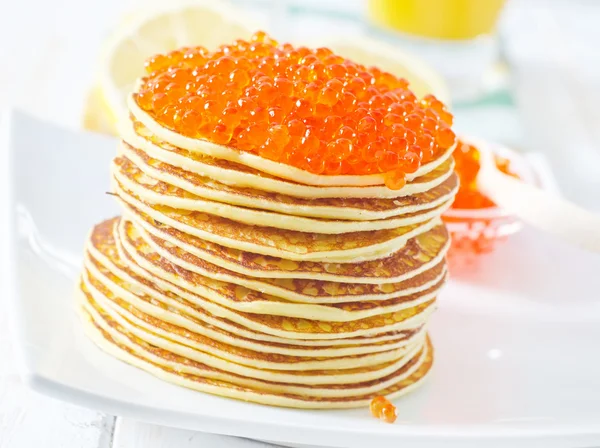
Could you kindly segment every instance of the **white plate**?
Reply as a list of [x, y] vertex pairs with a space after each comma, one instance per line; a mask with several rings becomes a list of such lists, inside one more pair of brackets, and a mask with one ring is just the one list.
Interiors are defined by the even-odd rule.
[[392, 426], [371, 418], [367, 409], [344, 411], [300, 411], [255, 405], [198, 393], [166, 384], [101, 352], [84, 337], [74, 315], [72, 294], [86, 234], [94, 223], [119, 212], [107, 191], [109, 161], [115, 151], [114, 139], [62, 130], [14, 112], [11, 119], [10, 132], [13, 231], [11, 293], [18, 346], [27, 372], [26, 381], [37, 392], [104, 411], [164, 425], [288, 443], [354, 447], [377, 446], [511, 447], [526, 446], [565, 447], [600, 445], [600, 258], [563, 245], [527, 229], [490, 255], [470, 279], [452, 280], [443, 293], [431, 330], [437, 352], [433, 375], [419, 391], [397, 401], [400, 419]]

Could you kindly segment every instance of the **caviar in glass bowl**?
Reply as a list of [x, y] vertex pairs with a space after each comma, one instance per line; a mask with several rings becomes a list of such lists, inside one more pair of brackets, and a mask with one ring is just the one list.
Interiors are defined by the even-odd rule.
[[443, 219], [447, 226], [452, 238], [452, 244], [448, 256], [451, 268], [455, 270], [461, 267], [470, 266], [477, 262], [481, 255], [492, 251], [502, 242], [521, 229], [522, 223], [516, 216], [496, 205], [493, 201], [478, 190], [476, 180], [480, 167], [480, 150], [492, 151], [495, 157], [496, 165], [498, 170], [527, 182], [531, 182], [533, 176], [527, 160], [519, 153], [501, 146], [466, 137], [460, 137], [453, 155], [456, 164], [455, 169], [460, 179], [460, 187], [452, 207], [444, 213]]

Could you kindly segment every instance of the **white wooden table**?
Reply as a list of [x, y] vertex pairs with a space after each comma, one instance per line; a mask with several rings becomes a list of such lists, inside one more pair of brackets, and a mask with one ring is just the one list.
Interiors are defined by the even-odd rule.
[[[101, 2], [87, 2], [76, 0], [14, 0], [0, 4], [0, 109], [12, 105], [22, 108], [46, 119], [74, 128], [79, 128], [85, 94], [92, 81], [92, 75], [99, 47], [109, 25], [137, 0], [105, 0]], [[77, 407], [34, 394], [23, 386], [19, 378], [19, 368], [9, 334], [9, 320], [2, 302], [7, 294], [0, 295], [0, 448], [30, 448], [34, 447], [61, 448], [173, 448], [211, 447], [216, 448], [254, 448], [266, 445], [256, 442], [166, 428], [136, 422]], [[550, 162], [560, 163], [560, 146], [547, 130], [555, 128], [556, 117], [549, 114], [552, 107], [546, 107], [546, 115], [538, 115], [534, 96], [525, 94], [529, 91], [556, 88], [547, 84], [552, 80], [546, 71], [544, 78], [546, 85], [541, 85], [525, 71], [519, 74], [516, 85], [523, 93], [520, 98], [528, 128], [541, 134], [538, 144], [546, 145], [559, 156]], [[5, 187], [0, 185], [0, 248], [5, 248], [7, 235], [4, 220], [6, 209]], [[7, 262], [4, 250], [0, 255], [0, 284], [5, 284], [1, 276]], [[584, 140], [585, 133], [580, 126], [569, 128], [577, 131], [580, 141], [588, 145], [593, 139]], [[6, 163], [0, 165], [0, 182], [7, 180]], [[503, 124], [511, 126], [510, 118]]]

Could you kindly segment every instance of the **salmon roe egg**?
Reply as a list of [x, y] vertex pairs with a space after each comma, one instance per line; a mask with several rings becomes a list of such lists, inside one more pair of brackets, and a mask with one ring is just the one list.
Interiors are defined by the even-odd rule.
[[379, 419], [387, 423], [394, 423], [397, 418], [396, 408], [388, 399], [383, 396], [377, 396], [372, 399], [370, 405], [370, 409], [371, 413], [374, 417]]
[[386, 185], [392, 189], [403, 188], [407, 174], [414, 173], [422, 164], [435, 160], [455, 144], [455, 135], [451, 129], [452, 117], [442, 102], [430, 94], [419, 100], [409, 89], [405, 80], [373, 67], [367, 67], [336, 55], [327, 48], [310, 49], [279, 43], [260, 30], [248, 41], [238, 40], [209, 52], [205, 47], [184, 48], [167, 54], [156, 55], [145, 62], [146, 75], [134, 97], [139, 106], [163, 126], [187, 137], [203, 139], [286, 164], [317, 174], [330, 175], [354, 175], [383, 174]]

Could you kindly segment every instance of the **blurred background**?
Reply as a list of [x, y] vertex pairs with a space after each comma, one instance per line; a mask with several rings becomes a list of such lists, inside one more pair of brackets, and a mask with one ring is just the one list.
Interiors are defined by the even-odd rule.
[[[319, 39], [375, 39], [409, 56], [406, 63], [426, 67], [424, 76], [434, 85], [437, 95], [450, 98], [458, 132], [494, 140], [518, 150], [542, 152], [547, 157], [564, 195], [589, 208], [600, 209], [600, 41], [600, 1], [586, 0], [230, 0], [245, 16], [280, 40], [319, 42]], [[85, 127], [110, 132], [103, 124], [102, 107], [94, 97], [93, 89], [105, 62], [102, 56], [107, 40], [132, 17], [149, 6], [145, 0], [56, 0], [49, 2], [38, 0], [3, 1], [0, 11], [0, 108], [14, 106], [56, 123], [75, 128]]]

